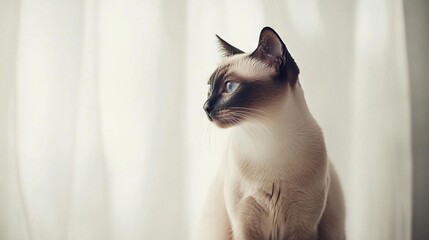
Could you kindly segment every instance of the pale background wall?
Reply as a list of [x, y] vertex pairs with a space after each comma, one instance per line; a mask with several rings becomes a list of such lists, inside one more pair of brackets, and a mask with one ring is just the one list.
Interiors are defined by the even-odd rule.
[[413, 162], [414, 163], [413, 180], [413, 239], [429, 239], [429, 229], [427, 225], [429, 221], [429, 176], [428, 172], [429, 168], [429, 76], [429, 50], [428, 46], [429, 38], [429, 1], [419, 0], [412, 0], [410, 1], [404, 1], [404, 6], [406, 29], [410, 79], [412, 110], [412, 124]]
[[339, 173], [346, 195], [348, 214], [347, 222], [349, 239], [411, 239], [412, 209], [411, 107], [403, 2], [398, 0], [324, 1], [307, 0], [269, 1], [143, 1], [1, 0], [0, 8], [0, 239], [190, 239], [209, 184], [219, 165], [228, 131], [220, 131], [209, 124], [202, 109], [207, 89], [206, 82], [219, 60], [214, 34], [218, 34], [241, 49], [251, 51], [256, 47], [259, 31], [267, 25], [277, 30], [301, 68], [301, 81], [311, 110], [324, 130], [329, 153]]

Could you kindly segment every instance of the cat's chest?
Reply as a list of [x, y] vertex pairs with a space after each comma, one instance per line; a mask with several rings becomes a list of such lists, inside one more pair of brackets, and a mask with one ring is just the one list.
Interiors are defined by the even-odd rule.
[[281, 185], [273, 183], [271, 186], [267, 186], [261, 189], [253, 196], [258, 203], [264, 210], [261, 218], [264, 219], [265, 231], [265, 239], [282, 239], [286, 223], [287, 195], [288, 195], [286, 189], [282, 189]]
[[[268, 184], [261, 186], [241, 182], [240, 184], [235, 184], [236, 188], [231, 190], [232, 199], [234, 199], [232, 209], [233, 215], [238, 216], [242, 215], [242, 206], [253, 203], [257, 205], [257, 209], [252, 213], [247, 211], [246, 214], [257, 214], [257, 218], [261, 219], [261, 227], [264, 233], [264, 239], [282, 239], [285, 231], [286, 223], [287, 206], [288, 196], [287, 189], [284, 189], [281, 184], [275, 183]], [[247, 210], [252, 209], [254, 208], [248, 208]]]

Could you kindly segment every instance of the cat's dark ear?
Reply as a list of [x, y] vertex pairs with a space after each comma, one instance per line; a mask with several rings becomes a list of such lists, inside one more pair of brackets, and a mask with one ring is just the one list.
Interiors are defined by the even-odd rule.
[[285, 45], [277, 33], [273, 29], [269, 27], [262, 28], [259, 38], [258, 47], [250, 56], [258, 59], [266, 63], [270, 66], [275, 67], [278, 73], [279, 77], [285, 77], [293, 86], [297, 80], [299, 72], [299, 68], [290, 54]]
[[217, 37], [220, 47], [221, 54], [225, 57], [228, 57], [236, 54], [245, 53], [239, 49], [234, 47], [224, 40], [217, 35], [215, 36]]

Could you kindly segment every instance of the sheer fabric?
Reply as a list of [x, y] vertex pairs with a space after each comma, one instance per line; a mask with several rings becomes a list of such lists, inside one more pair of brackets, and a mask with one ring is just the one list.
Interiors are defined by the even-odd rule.
[[194, 0], [164, 1], [146, 1], [2, 0], [0, 7], [0, 239], [46, 240], [69, 239], [113, 240], [118, 239], [191, 239], [207, 189], [220, 163], [228, 131], [216, 129], [209, 124], [202, 109], [207, 90], [206, 82], [219, 60], [214, 34], [218, 34], [243, 51], [251, 51], [256, 47], [259, 31], [267, 25], [275, 29], [282, 37], [301, 69], [300, 78], [310, 109], [324, 130], [329, 154], [339, 173], [346, 196], [348, 240], [411, 239], [411, 197], [410, 107], [403, 10], [400, 0], [320, 1], [313, 0], [263, 1], [200, 1]]

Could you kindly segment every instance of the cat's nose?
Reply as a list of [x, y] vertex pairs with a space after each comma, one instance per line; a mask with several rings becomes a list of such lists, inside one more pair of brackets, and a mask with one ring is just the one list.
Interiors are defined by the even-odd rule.
[[204, 104], [203, 108], [207, 114], [207, 115], [211, 115], [210, 114], [213, 109], [213, 106], [208, 102], [210, 101], [206, 101]]

